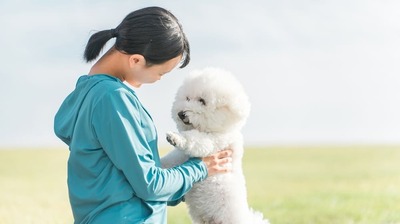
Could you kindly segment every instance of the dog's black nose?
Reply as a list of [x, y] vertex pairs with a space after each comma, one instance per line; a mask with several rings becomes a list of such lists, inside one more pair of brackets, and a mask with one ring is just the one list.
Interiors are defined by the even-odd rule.
[[186, 115], [184, 111], [180, 111], [179, 113], [178, 111], [178, 116], [181, 120], [185, 120], [186, 116]]

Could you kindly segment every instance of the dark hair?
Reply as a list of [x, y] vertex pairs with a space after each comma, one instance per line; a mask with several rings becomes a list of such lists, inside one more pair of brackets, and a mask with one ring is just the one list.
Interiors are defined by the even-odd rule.
[[148, 65], [155, 64], [160, 64], [178, 56], [183, 54], [183, 60], [179, 68], [185, 67], [190, 62], [190, 49], [188, 41], [177, 18], [171, 12], [159, 7], [148, 7], [134, 11], [127, 15], [119, 25], [114, 29], [100, 31], [94, 34], [90, 37], [84, 52], [84, 59], [88, 62], [95, 60], [97, 58], [104, 46], [111, 38], [116, 37], [116, 41], [114, 46], [116, 50], [126, 54], [139, 54], [144, 56]]

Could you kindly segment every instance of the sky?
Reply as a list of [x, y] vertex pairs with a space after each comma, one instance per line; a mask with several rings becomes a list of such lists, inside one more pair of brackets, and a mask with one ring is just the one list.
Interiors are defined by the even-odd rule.
[[[252, 107], [251, 112], [243, 131], [245, 145], [361, 144], [400, 144], [400, 62], [400, 1], [394, 0], [317, 0], [190, 1], [179, 0], [169, 1], [134, 1], [76, 0], [64, 1], [30, 0], [2, 0], [0, 4], [0, 63], [0, 147], [64, 147], [63, 143], [54, 136], [53, 128], [54, 115], [63, 100], [73, 89], [78, 77], [87, 73], [92, 65], [84, 62], [82, 56], [88, 38], [96, 31], [115, 28], [129, 12], [148, 6], [160, 6], [169, 10], [178, 17], [191, 44], [191, 63], [186, 68], [173, 70], [158, 82], [135, 90], [146, 108], [150, 111], [158, 130], [160, 145], [169, 144], [164, 140], [165, 132], [176, 129], [170, 111], [176, 91], [186, 74], [193, 70], [209, 67], [219, 67], [230, 71], [237, 76], [249, 96]], [[114, 43], [112, 39], [106, 47]]]

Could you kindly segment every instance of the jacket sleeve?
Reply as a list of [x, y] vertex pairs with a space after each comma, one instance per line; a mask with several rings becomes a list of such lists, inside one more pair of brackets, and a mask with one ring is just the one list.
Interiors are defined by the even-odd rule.
[[200, 159], [192, 158], [186, 162], [179, 166], [167, 169], [163, 169], [156, 165], [155, 158], [158, 154], [154, 156], [152, 147], [156, 147], [157, 143], [156, 134], [153, 139], [147, 139], [144, 128], [143, 120], [139, 111], [142, 110], [141, 105], [134, 95], [125, 90], [119, 90], [108, 93], [94, 106], [93, 110], [92, 125], [98, 140], [106, 153], [116, 168], [122, 172], [138, 197], [146, 201], [173, 201], [180, 200], [186, 192], [190, 190], [194, 183], [203, 180], [207, 175], [207, 170], [205, 165]]

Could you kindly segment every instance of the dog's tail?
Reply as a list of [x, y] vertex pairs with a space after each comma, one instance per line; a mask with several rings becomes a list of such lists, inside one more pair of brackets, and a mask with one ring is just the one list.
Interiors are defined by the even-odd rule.
[[251, 208], [250, 209], [250, 219], [253, 220], [249, 223], [256, 224], [270, 224], [268, 220], [266, 219], [264, 219], [263, 214], [260, 212], [256, 211]]

